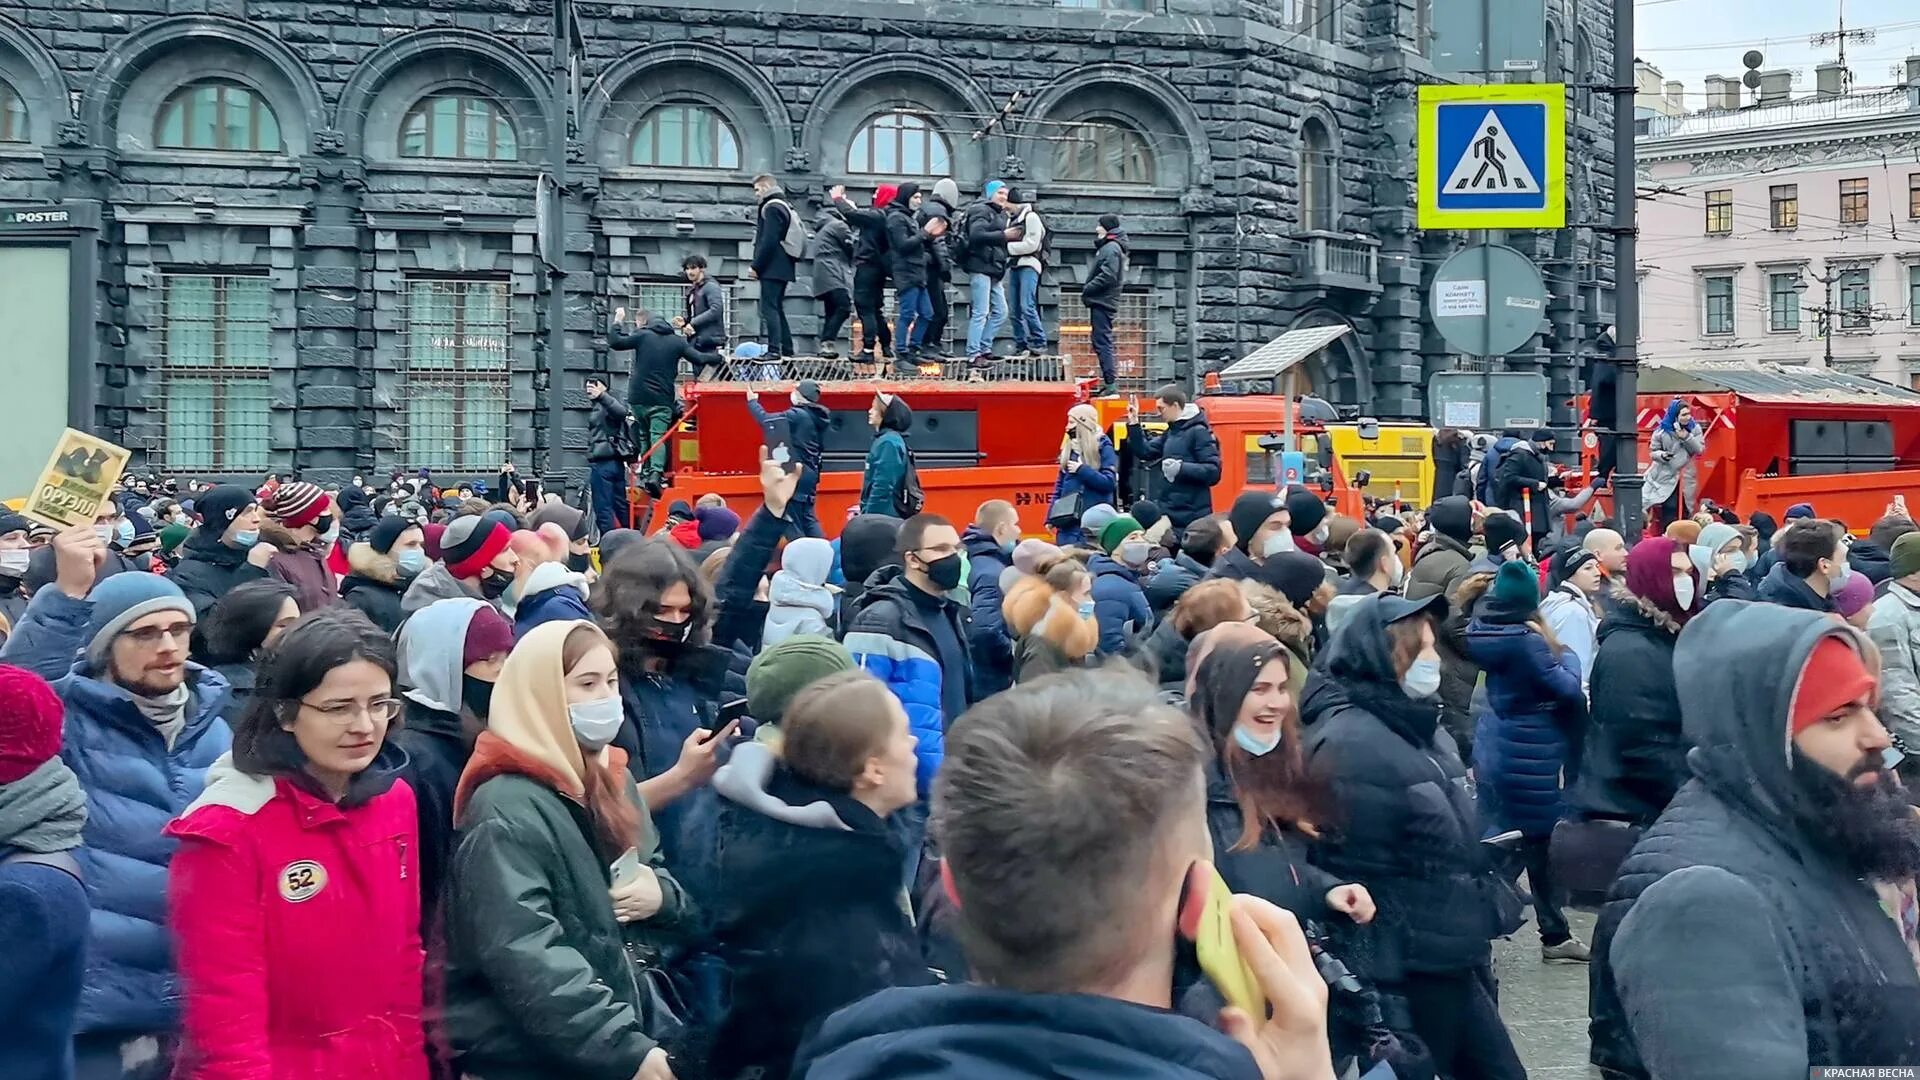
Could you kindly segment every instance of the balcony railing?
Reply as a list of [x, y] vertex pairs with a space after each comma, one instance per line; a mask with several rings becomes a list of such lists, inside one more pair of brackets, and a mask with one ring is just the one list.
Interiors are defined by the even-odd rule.
[[1312, 231], [1293, 236], [1296, 247], [1295, 274], [1297, 286], [1334, 288], [1371, 292], [1380, 290], [1378, 250], [1380, 246], [1379, 240], [1355, 234]]

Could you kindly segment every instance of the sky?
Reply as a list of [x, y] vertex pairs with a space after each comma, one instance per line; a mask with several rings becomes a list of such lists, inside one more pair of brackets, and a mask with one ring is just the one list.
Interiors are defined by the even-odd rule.
[[[1715, 73], [1735, 78], [1743, 72], [1742, 53], [1757, 48], [1766, 55], [1762, 69], [1797, 68], [1794, 95], [1813, 92], [1816, 64], [1836, 58], [1834, 45], [1812, 48], [1808, 35], [1838, 29], [1841, 0], [1636, 0], [1636, 55], [1660, 69], [1664, 78], [1684, 81], [1689, 109], [1704, 106], [1704, 78]], [[1847, 28], [1874, 28], [1878, 39], [1868, 44], [1849, 43], [1847, 53], [1857, 89], [1891, 86], [1900, 80], [1890, 70], [1911, 54], [1920, 55], [1920, 6], [1909, 0], [1844, 0]]]

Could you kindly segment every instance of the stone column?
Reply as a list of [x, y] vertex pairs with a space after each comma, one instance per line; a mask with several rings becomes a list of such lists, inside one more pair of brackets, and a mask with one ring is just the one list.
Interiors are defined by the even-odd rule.
[[373, 387], [370, 295], [362, 288], [360, 198], [366, 186], [363, 162], [344, 156], [345, 139], [339, 131], [321, 130], [313, 138], [314, 152], [302, 158], [300, 180], [311, 192], [309, 222], [301, 231], [297, 254], [298, 319], [296, 329], [295, 407], [297, 438], [293, 462], [306, 478], [322, 484], [346, 483], [354, 471], [370, 476], [376, 463], [371, 410]]

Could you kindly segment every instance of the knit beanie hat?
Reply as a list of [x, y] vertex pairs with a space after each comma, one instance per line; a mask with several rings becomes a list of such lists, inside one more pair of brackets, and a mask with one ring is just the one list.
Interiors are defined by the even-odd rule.
[[473, 579], [481, 576], [484, 569], [510, 544], [511, 532], [505, 525], [493, 520], [470, 515], [456, 518], [447, 525], [440, 541], [443, 560], [454, 577], [461, 579]]
[[645, 541], [647, 537], [642, 532], [632, 529], [615, 529], [602, 534], [598, 546], [600, 565], [604, 567], [610, 563], [623, 551], [630, 547]]
[[1149, 499], [1139, 499], [1132, 504], [1129, 511], [1143, 529], [1151, 529], [1159, 522], [1164, 519], [1164, 512], [1158, 503]]
[[1035, 538], [1028, 538], [1020, 541], [1015, 547], [1011, 557], [1012, 565], [1025, 575], [1038, 575], [1043, 564], [1060, 556], [1061, 550], [1057, 545]]
[[1663, 531], [1663, 535], [1684, 545], [1690, 546], [1698, 542], [1703, 528], [1698, 523], [1688, 519], [1683, 519], [1670, 522]]
[[263, 503], [263, 508], [268, 515], [289, 528], [297, 528], [313, 524], [331, 508], [331, 499], [318, 485], [303, 481], [280, 484]]
[[1920, 572], [1920, 532], [1903, 535], [1894, 542], [1891, 549], [1891, 572], [1893, 578], [1898, 579]]
[[1244, 553], [1249, 550], [1248, 546], [1254, 534], [1265, 521], [1275, 513], [1286, 508], [1285, 502], [1274, 492], [1248, 490], [1236, 497], [1228, 513], [1228, 518], [1236, 538], [1236, 547]]
[[1501, 565], [1477, 614], [1486, 621], [1497, 624], [1515, 624], [1523, 622], [1538, 609], [1540, 602], [1538, 579], [1533, 570], [1521, 560], [1509, 560]]
[[736, 534], [740, 526], [740, 518], [737, 513], [726, 507], [702, 508], [695, 511], [694, 518], [698, 525], [698, 535], [702, 541], [724, 540]]
[[91, 611], [85, 634], [85, 655], [89, 666], [96, 671], [103, 667], [113, 640], [133, 622], [157, 612], [179, 611], [191, 622], [195, 620], [195, 609], [178, 586], [157, 574], [135, 572], [115, 574], [96, 584], [88, 595]]
[[45, 680], [25, 669], [0, 664], [0, 784], [10, 784], [22, 779], [56, 756], [61, 749], [64, 710], [60, 699]]
[[1081, 527], [1084, 532], [1097, 540], [1105, 528], [1107, 524], [1119, 516], [1119, 512], [1110, 504], [1102, 503], [1088, 508], [1081, 516]]
[[32, 520], [19, 513], [0, 510], [0, 535], [16, 532], [26, 532], [30, 530], [33, 524]]
[[1318, 558], [1301, 551], [1288, 551], [1267, 558], [1256, 570], [1255, 580], [1279, 592], [1297, 607], [1304, 604], [1326, 580], [1327, 567]]
[[512, 624], [491, 603], [474, 609], [468, 624], [462, 650], [462, 667], [482, 661], [498, 653], [510, 652], [514, 644]]
[[580, 509], [561, 502], [552, 502], [539, 507], [529, 518], [530, 527], [537, 530], [542, 524], [553, 523], [559, 525], [565, 532], [570, 541], [577, 541], [586, 537], [588, 522], [586, 513]]
[[1510, 544], [1523, 546], [1527, 536], [1524, 524], [1517, 518], [1506, 512], [1488, 512], [1483, 523], [1483, 533], [1486, 543], [1486, 549], [1491, 554], [1497, 553]]
[[415, 527], [415, 523], [397, 515], [383, 515], [368, 533], [368, 542], [375, 551], [383, 555], [390, 553], [393, 546], [407, 529]]
[[1435, 532], [1464, 545], [1470, 541], [1472, 508], [1467, 496], [1448, 496], [1434, 502], [1428, 512], [1428, 520]]
[[1327, 509], [1322, 498], [1310, 491], [1295, 488], [1287, 495], [1285, 504], [1291, 518], [1290, 529], [1295, 536], [1307, 536], [1313, 533], [1326, 517]]
[[790, 702], [802, 689], [827, 676], [855, 668], [854, 661], [845, 646], [825, 636], [816, 634], [796, 634], [759, 654], [749, 665], [746, 680], [749, 714], [761, 723], [778, 723]]
[[191, 532], [189, 526], [179, 523], [171, 522], [158, 532], [161, 549], [167, 552], [174, 552]]
[[1872, 580], [1863, 573], [1856, 572], [1849, 575], [1845, 584], [1833, 590], [1831, 598], [1835, 611], [1844, 618], [1850, 618], [1874, 601], [1875, 586]]
[[214, 536], [222, 535], [233, 523], [239, 515], [258, 502], [254, 494], [245, 488], [237, 485], [219, 485], [201, 494], [195, 501], [195, 509], [199, 516], [202, 528]]
[[1836, 635], [1828, 635], [1817, 643], [1799, 677], [1790, 709], [1789, 734], [1796, 735], [1819, 721], [1829, 713], [1871, 691], [1876, 683], [1856, 647]]
[[1114, 553], [1126, 537], [1141, 530], [1139, 523], [1129, 515], [1121, 515], [1106, 524], [1099, 533], [1100, 549], [1110, 555]]
[[822, 393], [817, 381], [810, 379], [801, 379], [796, 385], [795, 392], [799, 398], [807, 402], [818, 404], [822, 399]]
[[429, 558], [437, 561], [442, 559], [444, 555], [441, 544], [447, 526], [440, 523], [431, 522], [422, 526], [423, 536], [423, 547]]

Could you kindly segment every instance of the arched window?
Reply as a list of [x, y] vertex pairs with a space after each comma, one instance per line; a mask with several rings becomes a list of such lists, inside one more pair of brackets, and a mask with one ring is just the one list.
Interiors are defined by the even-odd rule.
[[254, 90], [233, 82], [209, 80], [194, 83], [174, 91], [160, 107], [154, 143], [159, 148], [235, 152], [281, 152], [284, 148], [277, 119], [265, 99]]
[[849, 173], [903, 177], [943, 176], [951, 172], [951, 147], [947, 140], [925, 117], [910, 112], [894, 111], [876, 115], [855, 133], [848, 152], [847, 167]]
[[1592, 91], [1589, 85], [1594, 81], [1592, 41], [1590, 36], [1583, 27], [1576, 34], [1574, 46], [1574, 78], [1577, 84], [1574, 93], [1574, 104], [1576, 111], [1583, 114], [1592, 109]]
[[1095, 183], [1149, 185], [1155, 182], [1155, 165], [1151, 149], [1145, 137], [1132, 128], [1111, 120], [1099, 119], [1081, 123], [1067, 130], [1054, 144], [1054, 179]]
[[12, 86], [0, 80], [0, 143], [19, 143], [28, 141], [28, 115], [24, 102]]
[[1323, 122], [1316, 118], [1309, 118], [1301, 125], [1300, 184], [1301, 218], [1307, 230], [1328, 231], [1334, 229], [1336, 218], [1337, 174], [1335, 158], [1331, 137]]
[[502, 108], [487, 98], [459, 93], [431, 95], [416, 103], [408, 112], [402, 124], [399, 145], [399, 157], [490, 161], [517, 161], [519, 156], [516, 134], [510, 119]]
[[632, 164], [644, 166], [737, 170], [741, 167], [739, 145], [734, 131], [721, 114], [711, 107], [689, 103], [672, 103], [659, 106], [648, 112], [635, 129], [630, 159]]
[[1550, 19], [1546, 25], [1544, 35], [1544, 63], [1547, 82], [1564, 82], [1564, 62], [1561, 54], [1562, 46], [1562, 39], [1559, 27]]

